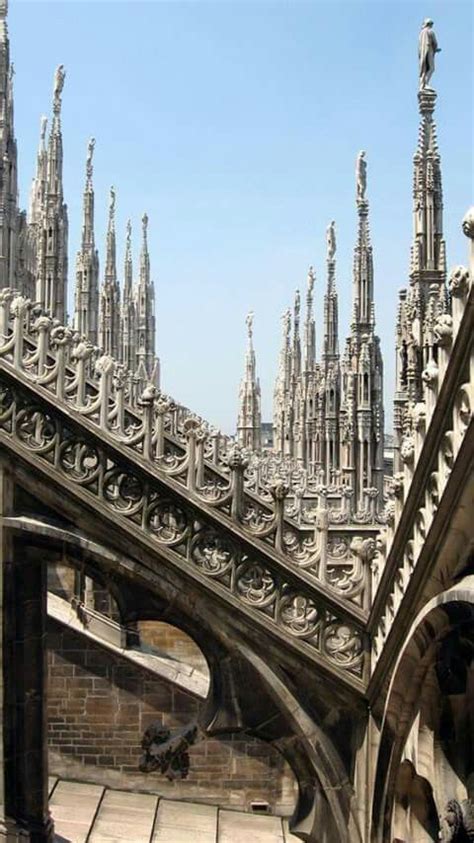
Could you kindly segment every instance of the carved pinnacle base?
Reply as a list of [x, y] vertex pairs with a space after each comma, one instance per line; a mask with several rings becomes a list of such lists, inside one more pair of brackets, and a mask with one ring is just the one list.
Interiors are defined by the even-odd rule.
[[421, 114], [431, 114], [434, 110], [437, 97], [437, 93], [434, 89], [427, 87], [419, 90], [418, 95], [419, 106]]

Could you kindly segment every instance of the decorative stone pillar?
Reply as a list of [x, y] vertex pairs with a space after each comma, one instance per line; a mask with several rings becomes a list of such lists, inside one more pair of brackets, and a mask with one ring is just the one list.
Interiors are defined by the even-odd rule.
[[47, 591], [45, 563], [34, 557], [31, 551], [11, 534], [3, 519], [13, 513], [13, 481], [7, 464], [0, 463], [0, 552], [1, 556], [0, 587], [0, 601], [2, 617], [1, 655], [3, 667], [3, 680], [0, 697], [2, 716], [0, 720], [0, 840], [42, 843], [53, 840], [54, 834], [53, 823], [48, 811], [45, 678], [46, 598]]

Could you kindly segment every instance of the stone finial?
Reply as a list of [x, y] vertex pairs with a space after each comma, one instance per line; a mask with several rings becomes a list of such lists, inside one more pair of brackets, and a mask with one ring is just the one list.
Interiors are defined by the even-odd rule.
[[53, 101], [53, 111], [55, 116], [59, 116], [61, 109], [61, 97], [64, 85], [66, 73], [63, 65], [62, 64], [57, 67], [55, 74], [54, 82]]

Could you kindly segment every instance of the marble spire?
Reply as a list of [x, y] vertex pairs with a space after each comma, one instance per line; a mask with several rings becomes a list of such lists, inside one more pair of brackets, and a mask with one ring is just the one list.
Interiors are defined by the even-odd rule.
[[64, 323], [67, 318], [68, 235], [68, 219], [67, 208], [63, 196], [63, 145], [61, 123], [62, 95], [66, 73], [63, 65], [59, 65], [55, 72], [53, 92], [53, 113], [47, 149], [46, 166], [46, 180], [43, 205], [37, 225], [38, 239], [38, 261], [36, 299], [50, 314]]
[[253, 342], [253, 313], [251, 312], [246, 316], [247, 336], [247, 345], [244, 376], [241, 381], [239, 395], [239, 410], [237, 428], [237, 435], [239, 444], [254, 451], [259, 451], [261, 446], [261, 401], [260, 384], [256, 374], [256, 360]]
[[94, 218], [93, 157], [95, 145], [95, 139], [91, 138], [88, 143], [86, 165], [86, 174], [83, 198], [83, 220], [81, 246], [76, 257], [76, 274], [74, 327], [80, 334], [86, 336], [94, 345], [98, 345], [99, 279], [99, 262], [98, 251], [95, 246]]
[[120, 291], [117, 279], [116, 258], [116, 242], [115, 219], [116, 195], [113, 185], [110, 189], [107, 235], [106, 242], [106, 258], [104, 278], [101, 292], [100, 311], [99, 344], [103, 352], [117, 359], [119, 358], [120, 325]]

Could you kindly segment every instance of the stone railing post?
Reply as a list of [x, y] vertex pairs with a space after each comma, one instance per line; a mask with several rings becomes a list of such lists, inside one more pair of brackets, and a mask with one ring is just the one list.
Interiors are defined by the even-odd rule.
[[67, 354], [68, 348], [71, 344], [73, 335], [71, 329], [57, 323], [52, 329], [50, 335], [51, 346], [56, 349], [56, 395], [59, 400], [64, 400], [66, 395], [66, 374]]
[[165, 417], [172, 407], [172, 403], [167, 399], [165, 395], [160, 394], [155, 403], [156, 426], [155, 437], [155, 458], [160, 461], [163, 457], [165, 452], [164, 444], [165, 436]]
[[[79, 408], [84, 408], [86, 401], [86, 383], [88, 364], [93, 353], [94, 347], [88, 340], [82, 338], [73, 346], [71, 354], [71, 358], [74, 362], [76, 370], [76, 403]], [[39, 335], [39, 344], [41, 343], [43, 330]], [[41, 326], [36, 329], [39, 331]]]
[[198, 489], [204, 487], [204, 479], [205, 473], [204, 468], [205, 464], [204, 459], [204, 450], [208, 435], [205, 427], [201, 425], [196, 432], [196, 484]]
[[24, 325], [27, 312], [30, 301], [23, 296], [17, 295], [11, 303], [11, 311], [14, 320], [13, 325], [14, 344], [13, 351], [13, 364], [16, 369], [22, 370], [23, 366]]
[[109, 430], [109, 403], [112, 393], [112, 382], [115, 366], [115, 361], [108, 355], [102, 355], [96, 362], [95, 370], [99, 377], [99, 425], [104, 430]]
[[153, 441], [154, 431], [153, 429], [155, 401], [159, 394], [158, 388], [151, 384], [147, 384], [138, 400], [138, 404], [142, 407], [143, 415], [143, 455], [145, 459], [153, 461]]
[[211, 433], [211, 438], [212, 448], [211, 459], [214, 465], [218, 465], [219, 459], [220, 435], [220, 431], [213, 429]]
[[7, 339], [10, 325], [10, 306], [15, 294], [10, 288], [5, 288], [0, 291], [0, 345], [3, 345]]
[[271, 494], [274, 501], [275, 511], [275, 548], [282, 553], [284, 552], [284, 543], [283, 539], [284, 535], [285, 501], [289, 493], [289, 486], [284, 480], [280, 479], [273, 483], [270, 487]]
[[121, 434], [125, 433], [125, 394], [126, 372], [124, 365], [118, 363], [115, 367], [112, 381], [115, 398], [115, 423], [117, 432]]
[[244, 501], [244, 472], [248, 464], [248, 458], [242, 451], [239, 445], [235, 445], [231, 450], [228, 456], [228, 462], [231, 473], [231, 486], [232, 492], [231, 515], [234, 520], [239, 521], [242, 517]]
[[187, 442], [187, 455], [188, 459], [187, 476], [187, 489], [194, 492], [196, 488], [196, 442], [197, 434], [200, 424], [198, 419], [193, 417], [188, 417], [184, 422], [183, 426]]
[[329, 513], [325, 496], [320, 495], [318, 507], [315, 514], [315, 520], [314, 541], [319, 557], [319, 577], [322, 583], [327, 583], [327, 562], [328, 542], [329, 520]]

